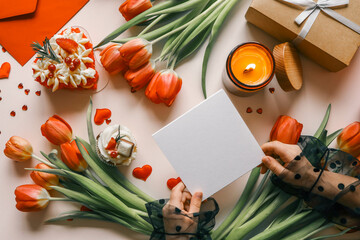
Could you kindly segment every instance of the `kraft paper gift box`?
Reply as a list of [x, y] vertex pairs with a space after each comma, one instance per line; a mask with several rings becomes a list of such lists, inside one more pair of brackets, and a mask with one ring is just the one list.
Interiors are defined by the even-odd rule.
[[[306, 56], [325, 68], [334, 72], [341, 70], [349, 65], [360, 44], [360, 34], [334, 19], [322, 11], [318, 15], [305, 38], [296, 46], [298, 50]], [[304, 11], [306, 7], [302, 7], [287, 3], [281, 0], [253, 0], [245, 16], [248, 21], [268, 33], [282, 42], [291, 42], [296, 38], [310, 17], [299, 25], [294, 20]], [[360, 1], [356, 0], [350, 0], [348, 4], [340, 6], [327, 8], [332, 10], [355, 24], [357, 28], [360, 28]], [[344, 0], [334, 0], [339, 2]]]

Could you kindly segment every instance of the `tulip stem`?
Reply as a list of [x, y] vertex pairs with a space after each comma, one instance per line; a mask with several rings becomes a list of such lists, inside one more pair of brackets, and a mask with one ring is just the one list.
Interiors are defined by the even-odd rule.
[[173, 70], [175, 66], [176, 62], [178, 56], [176, 55], [170, 60], [169, 65], [170, 63], [170, 69]]
[[[356, 227], [351, 227], [349, 228], [348, 228], [344, 230], [343, 231], [336, 234], [327, 235], [323, 236], [315, 237], [316, 238], [311, 238], [311, 240], [315, 240], [326, 239], [335, 237], [339, 237], [345, 234], [351, 230], [355, 228]], [[330, 227], [331, 226], [327, 226], [326, 228]]]
[[237, 225], [230, 233], [230, 234], [224, 239], [229, 240], [241, 239], [257, 226], [262, 222], [271, 214], [283, 204], [287, 201], [290, 196], [286, 192], [282, 192], [274, 199], [257, 214], [251, 219], [245, 222], [240, 226]]
[[148, 213], [143, 211], [132, 208], [133, 211], [140, 216], [144, 218], [145, 216], [145, 218], [149, 218]]
[[169, 15], [167, 14], [162, 14], [162, 15], [158, 17], [145, 28], [139, 33], [141, 34], [138, 34], [138, 37], [140, 37], [144, 34], [148, 32], [149, 30], [163, 19]]
[[[218, 0], [207, 9], [199, 15], [190, 21], [183, 25], [167, 33], [152, 41], [151, 43], [154, 44], [163, 39], [183, 29], [188, 28], [186, 27], [192, 24], [200, 24], [200, 22], [207, 18], [208, 14], [212, 12], [214, 8], [216, 8], [221, 2], [222, 1]], [[184, 37], [183, 33], [178, 37]], [[169, 45], [168, 48], [170, 49]], [[191, 30], [190, 28], [189, 31]]]
[[311, 211], [305, 211], [295, 215], [285, 221], [283, 221], [279, 223], [267, 230], [262, 232], [251, 238], [251, 240], [255, 240], [268, 239], [276, 238], [276, 234], [283, 232], [285, 230], [300, 224], [300, 223], [306, 219], [309, 219], [309, 223], [314, 221], [319, 216], [316, 214], [311, 214], [314, 212], [310, 210]]
[[318, 220], [314, 221], [298, 230], [293, 233], [290, 234], [283, 238], [281, 239], [284, 240], [298, 239], [299, 240], [310, 239], [310, 237], [319, 232], [323, 230], [334, 226], [336, 224], [332, 223], [329, 223], [325, 225], [322, 224], [327, 221], [323, 218], [319, 218]]
[[49, 200], [52, 201], [74, 201], [71, 199], [67, 198], [63, 198], [57, 197], [59, 198], [54, 197], [50, 197]]
[[209, 22], [212, 22], [214, 19], [214, 14], [215, 16], [220, 9], [221, 11], [222, 5], [218, 10], [217, 8], [219, 5], [226, 4], [226, 0], [225, 2], [221, 0], [216, 0], [213, 4], [200, 14], [194, 18], [185, 25], [186, 29], [180, 34], [162, 51], [161, 56], [170, 55], [179, 50], [179, 46], [184, 42], [190, 40], [190, 35], [194, 32], [199, 30], [198, 27], [201, 26], [199, 27], [203, 29], [204, 25], [202, 23], [210, 18], [213, 19]]
[[260, 173], [260, 168], [258, 167], [252, 170], [247, 182], [246, 186], [239, 199], [231, 213], [228, 216], [214, 232], [213, 230], [212, 237], [214, 239], [222, 239], [231, 229], [230, 227], [231, 225], [240, 213], [242, 210], [247, 201], [249, 201], [250, 196], [259, 177]]
[[152, 41], [151, 42], [152, 46], [153, 45], [158, 42], [165, 38], [170, 36], [175, 33], [187, 27], [191, 22], [189, 22], [185, 24], [165, 34]]
[[101, 184], [92, 173], [88, 168], [84, 171], [84, 174], [90, 179], [97, 183]]
[[32, 154], [32, 157], [37, 160], [52, 168], [56, 168], [58, 167], [53, 164], [47, 161], [46, 161], [43, 159], [34, 154]]

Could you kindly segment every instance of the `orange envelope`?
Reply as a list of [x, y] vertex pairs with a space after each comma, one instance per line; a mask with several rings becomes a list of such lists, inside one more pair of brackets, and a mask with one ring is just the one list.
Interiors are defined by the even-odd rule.
[[89, 0], [0, 0], [0, 43], [22, 66], [35, 54], [30, 45], [30, 43], [37, 42], [42, 43], [46, 37], [50, 38], [64, 26]]

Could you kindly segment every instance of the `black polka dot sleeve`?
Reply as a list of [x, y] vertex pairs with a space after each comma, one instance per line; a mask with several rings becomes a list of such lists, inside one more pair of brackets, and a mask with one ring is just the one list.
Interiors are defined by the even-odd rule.
[[302, 136], [299, 141], [298, 145], [302, 148], [302, 153], [294, 158], [286, 167], [279, 176], [273, 175], [271, 178], [274, 184], [278, 186], [285, 191], [301, 198], [304, 198], [308, 205], [322, 213], [326, 218], [338, 224], [348, 227], [360, 227], [360, 165], [359, 160], [347, 153], [334, 149], [329, 149], [320, 141], [316, 138], [308, 136]]

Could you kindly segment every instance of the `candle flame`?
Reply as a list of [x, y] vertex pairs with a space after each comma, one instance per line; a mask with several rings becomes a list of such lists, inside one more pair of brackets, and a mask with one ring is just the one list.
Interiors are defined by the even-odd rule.
[[247, 66], [243, 72], [246, 73], [253, 71], [255, 69], [256, 65], [252, 63], [252, 64], [247, 65]]

